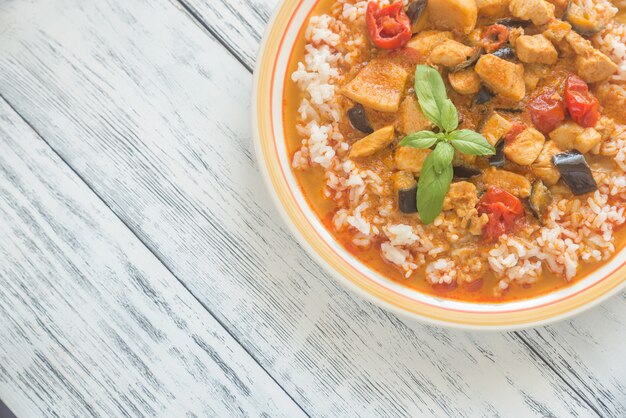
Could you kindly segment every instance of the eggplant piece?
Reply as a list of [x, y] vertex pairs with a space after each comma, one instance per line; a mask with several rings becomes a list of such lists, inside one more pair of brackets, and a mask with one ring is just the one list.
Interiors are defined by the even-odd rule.
[[489, 102], [494, 96], [494, 94], [490, 91], [483, 85], [479, 91], [476, 96], [475, 103], [478, 104], [483, 104]]
[[471, 66], [475, 64], [476, 62], [484, 52], [485, 51], [481, 48], [477, 47], [469, 58], [461, 63], [455, 66], [450, 69], [451, 72], [458, 72]]
[[582, 36], [589, 37], [605, 29], [605, 25], [600, 22], [596, 12], [592, 8], [582, 7], [575, 4], [570, 0], [566, 8], [562, 19], [571, 24], [573, 30]]
[[531, 23], [530, 21], [526, 20], [517, 19], [511, 18], [503, 18], [497, 20], [496, 23], [499, 24], [503, 25], [510, 28], [520, 27], [524, 28], [530, 25]]
[[515, 52], [513, 50], [510, 46], [511, 45], [505, 45], [505, 46], [499, 49], [492, 53], [494, 55], [499, 58], [506, 60], [512, 60], [516, 58]]
[[401, 212], [405, 214], [412, 214], [417, 212], [416, 194], [417, 192], [417, 182], [412, 173], [404, 171], [399, 171], [393, 174], [393, 182], [398, 198], [398, 207]]
[[574, 195], [582, 195], [597, 190], [597, 185], [591, 171], [589, 166], [586, 161], [583, 154], [576, 150], [570, 150], [562, 153], [556, 154], [552, 157], [552, 162], [559, 172], [561, 176]]
[[504, 153], [504, 141], [501, 140], [500, 142], [496, 144], [495, 149], [496, 147], [496, 153], [492, 156], [489, 159], [489, 165], [495, 167], [503, 167], [506, 161], [506, 157]]
[[398, 206], [401, 212], [405, 214], [412, 214], [417, 212], [417, 202], [416, 204], [417, 196], [416, 198], [417, 190], [417, 183], [412, 187], [407, 189], [403, 189], [398, 191]]
[[366, 115], [364, 107], [360, 104], [357, 103], [356, 105], [347, 111], [348, 117], [353, 127], [358, 130], [368, 135], [374, 132], [374, 129], [370, 125]]
[[530, 195], [529, 200], [530, 207], [533, 213], [538, 219], [542, 219], [547, 212], [548, 209], [553, 200], [552, 194], [545, 184], [540, 180], [538, 180], [533, 184]]
[[416, 0], [408, 5], [406, 13], [410, 20], [412, 24], [416, 22], [422, 15], [426, 8], [428, 1], [426, 0]]
[[481, 174], [482, 172], [481, 170], [473, 167], [463, 166], [454, 166], [453, 169], [454, 177], [463, 178], [469, 178], [477, 176]]

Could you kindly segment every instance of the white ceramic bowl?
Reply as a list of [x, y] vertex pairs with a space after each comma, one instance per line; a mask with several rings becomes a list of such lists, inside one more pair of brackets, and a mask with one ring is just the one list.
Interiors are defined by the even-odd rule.
[[291, 170], [284, 135], [282, 103], [289, 59], [301, 29], [320, 0], [285, 0], [273, 16], [261, 46], [254, 79], [252, 117], [255, 147], [261, 172], [284, 220], [301, 244], [315, 260], [347, 287], [366, 298], [394, 312], [429, 323], [458, 328], [507, 330], [547, 324], [573, 315], [599, 303], [624, 287], [626, 256], [624, 249], [605, 265], [568, 287], [536, 298], [505, 303], [473, 303], [450, 300], [418, 292], [391, 280], [370, 269], [343, 248], [325, 228], [307, 203]]

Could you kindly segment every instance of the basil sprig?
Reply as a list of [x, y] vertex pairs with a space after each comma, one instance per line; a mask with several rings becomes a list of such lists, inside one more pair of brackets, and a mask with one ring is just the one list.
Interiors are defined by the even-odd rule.
[[451, 183], [453, 176], [452, 160], [454, 155], [454, 150], [449, 142], [438, 142], [435, 148], [429, 155], [424, 162], [418, 183], [417, 196], [417, 207], [420, 217], [425, 224], [429, 224], [441, 213], [443, 205], [443, 201]]
[[422, 113], [439, 128], [440, 132], [422, 131], [411, 133], [402, 140], [399, 145], [423, 149], [434, 148], [428, 155], [423, 164], [418, 183], [417, 198], [417, 209], [423, 224], [430, 224], [441, 213], [445, 196], [450, 186], [453, 176], [452, 162], [455, 148], [460, 153], [471, 155], [486, 156], [495, 155], [495, 148], [479, 133], [469, 130], [456, 130], [458, 126], [458, 111], [452, 102], [447, 96], [445, 85], [439, 72], [433, 68], [425, 65], [417, 65], [415, 73], [415, 90]]

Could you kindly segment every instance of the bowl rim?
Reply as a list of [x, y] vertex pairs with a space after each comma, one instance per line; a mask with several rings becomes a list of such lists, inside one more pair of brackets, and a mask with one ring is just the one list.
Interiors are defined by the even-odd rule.
[[[473, 330], [512, 330], [546, 325], [572, 316], [597, 305], [626, 287], [626, 260], [620, 263], [620, 259], [626, 259], [624, 247], [613, 259], [618, 266], [600, 278], [589, 281], [590, 285], [554, 301], [524, 308], [495, 310], [491, 312], [472, 312], [440, 306], [449, 303], [448, 299], [425, 296], [431, 303], [421, 303], [405, 294], [411, 290], [403, 285], [405, 293], [399, 292], [374, 280], [355, 267], [349, 257], [340, 255], [319, 232], [310, 216], [311, 209], [302, 207], [303, 195], [299, 204], [295, 195], [302, 192], [289, 187], [285, 172], [290, 171], [290, 167], [285, 168], [281, 162], [278, 149], [278, 141], [285, 142], [283, 126], [282, 106], [275, 110], [273, 93], [277, 87], [281, 94], [287, 72], [281, 76], [277, 70], [279, 58], [289, 58], [301, 27], [292, 27], [298, 13], [304, 24], [321, 0], [283, 0], [274, 12], [269, 22], [259, 48], [254, 72], [251, 109], [253, 142], [260, 171], [271, 198], [289, 229], [298, 242], [319, 265], [345, 287], [368, 300], [406, 318], [444, 327]], [[513, 303], [489, 304], [473, 304], [468, 302], [458, 304], [503, 307]], [[384, 277], [357, 261], [361, 267], [368, 270], [374, 276]], [[293, 42], [287, 46], [285, 42], [288, 33], [292, 34]], [[281, 122], [279, 128], [274, 127], [274, 118]], [[547, 300], [555, 291], [545, 295]], [[528, 303], [540, 297], [527, 299]]]

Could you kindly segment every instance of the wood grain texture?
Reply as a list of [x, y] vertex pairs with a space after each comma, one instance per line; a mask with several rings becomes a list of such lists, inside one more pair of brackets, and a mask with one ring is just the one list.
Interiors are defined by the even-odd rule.
[[195, 18], [199, 19], [209, 32], [225, 45], [229, 52], [247, 68], [252, 69], [256, 60], [259, 44], [269, 20], [275, 7], [277, 7], [281, 0], [256, 0], [252, 2], [245, 0], [177, 0], [192, 13]]
[[[248, 121], [251, 75], [201, 27], [193, 24], [183, 8], [160, 0], [123, 2], [108, 0], [99, 2], [14, 0], [0, 5], [7, 27], [0, 39], [0, 92], [36, 129], [61, 156], [119, 216], [309, 414], [324, 416], [362, 416], [447, 415], [462, 417], [491, 416], [592, 416], [596, 413], [522, 341], [511, 334], [478, 334], [448, 331], [406, 322], [347, 293], [306, 255], [286, 231], [270, 203], [254, 162]], [[609, 414], [619, 415], [614, 403], [607, 403]]]
[[19, 117], [0, 99], [0, 268], [0, 396], [17, 415], [25, 417], [46, 416], [76, 417], [97, 416], [257, 416], [262, 415], [303, 416], [302, 411], [221, 326], [86, 186]]
[[545, 328], [520, 332], [520, 336], [542, 358], [573, 387], [583, 396], [591, 401], [595, 408], [604, 416], [626, 417], [626, 364], [623, 360], [624, 356], [624, 335], [626, 331], [626, 294], [621, 294], [598, 307], [571, 320]]
[[227, 48], [236, 59], [249, 70], [253, 69], [258, 48], [268, 21], [274, 8], [279, 3], [274, 0], [236, 0], [228, 1], [178, 0], [183, 7], [209, 31], [211, 35]]
[[[550, 327], [514, 334], [527, 344], [529, 348], [538, 354], [591, 404], [603, 415], [621, 417], [626, 415], [626, 363], [615, 364], [614, 359], [620, 356], [622, 349], [620, 342], [615, 336], [626, 332], [626, 292], [594, 310], [570, 321]], [[195, 0], [181, 0], [195, 17], [202, 20], [203, 24], [212, 33], [219, 34], [219, 39], [226, 43], [227, 49], [249, 68], [253, 68], [258, 42], [267, 26], [267, 17], [280, 0], [261, 0], [252, 4], [242, 0], [219, 1]], [[242, 19], [246, 21], [236, 26], [230, 22]], [[245, 31], [237, 30], [238, 27], [246, 27]]]

